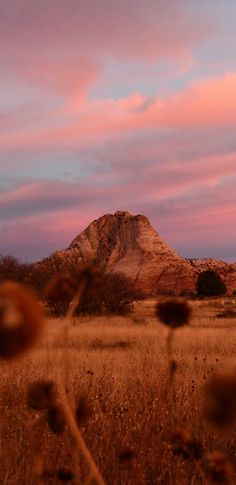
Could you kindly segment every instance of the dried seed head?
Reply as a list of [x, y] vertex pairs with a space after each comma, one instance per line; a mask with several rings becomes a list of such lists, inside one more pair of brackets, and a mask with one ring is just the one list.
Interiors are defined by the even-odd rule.
[[236, 416], [236, 377], [235, 373], [215, 373], [212, 377], [206, 387], [206, 393], [205, 414], [208, 419], [214, 424], [218, 426], [226, 426], [231, 424], [235, 420]]
[[118, 456], [118, 462], [121, 463], [125, 463], [129, 462], [135, 458], [136, 457], [136, 453], [135, 453], [134, 449], [128, 447], [121, 450]]
[[191, 312], [191, 309], [189, 305], [186, 301], [181, 301], [177, 299], [169, 299], [162, 302], [157, 303], [156, 310], [156, 314], [160, 321], [166, 325], [172, 328], [176, 328], [181, 327], [187, 324], [189, 320]]
[[49, 479], [55, 477], [60, 481], [63, 482], [71, 482], [75, 477], [75, 475], [72, 469], [68, 467], [66, 467], [56, 470], [52, 468], [50, 469], [44, 469], [42, 474], [42, 478]]
[[42, 309], [33, 292], [24, 286], [18, 283], [8, 281], [0, 284], [0, 358], [9, 359], [16, 357], [20, 354], [29, 349], [35, 341], [41, 332], [43, 321]]
[[63, 273], [59, 273], [50, 280], [45, 289], [45, 295], [48, 300], [54, 303], [57, 303], [63, 301], [70, 301], [73, 297], [76, 291], [78, 285], [75, 277], [71, 274], [62, 272]]
[[32, 409], [37, 410], [47, 409], [55, 403], [56, 396], [56, 392], [55, 387], [53, 381], [40, 380], [33, 383], [28, 386], [27, 397], [27, 402], [28, 406]]
[[173, 432], [171, 436], [172, 450], [174, 455], [180, 456], [184, 459], [189, 460], [195, 459], [196, 460], [200, 460], [203, 456], [203, 448], [200, 442], [194, 439], [190, 433], [184, 430], [178, 429]]
[[66, 423], [65, 415], [63, 411], [59, 405], [55, 404], [48, 409], [47, 418], [48, 424], [51, 430], [55, 433], [61, 433], [64, 431]]
[[77, 281], [77, 286], [78, 286], [83, 283], [85, 287], [85, 290], [88, 291], [92, 292], [96, 290], [97, 286], [100, 282], [101, 281], [102, 273], [101, 269], [91, 264], [84, 264], [79, 267], [78, 267], [76, 271], [73, 272], [74, 277]]
[[72, 469], [68, 468], [63, 468], [58, 470], [57, 469], [56, 475], [57, 479], [63, 482], [69, 482], [73, 480], [75, 476], [75, 475]]
[[171, 359], [169, 363], [169, 378], [171, 382], [176, 372], [177, 368], [177, 361], [175, 359]]
[[76, 409], [76, 419], [78, 424], [81, 425], [85, 425], [90, 417], [91, 417], [92, 413], [91, 407], [88, 400], [86, 396], [81, 396], [78, 402]]
[[218, 451], [214, 451], [211, 453], [207, 454], [203, 463], [203, 468], [206, 476], [210, 483], [215, 484], [230, 484], [233, 476], [233, 467], [226, 456], [222, 453]]

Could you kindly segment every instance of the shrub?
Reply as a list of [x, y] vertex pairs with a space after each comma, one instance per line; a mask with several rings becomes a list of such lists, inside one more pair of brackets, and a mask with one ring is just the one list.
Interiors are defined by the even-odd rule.
[[2, 282], [6, 280], [9, 280], [24, 283], [27, 279], [28, 274], [29, 270], [29, 265], [27, 264], [20, 263], [17, 258], [12, 257], [11, 255], [6, 255], [8, 256], [0, 256], [0, 281]]
[[[120, 273], [105, 273], [100, 270], [99, 282], [94, 281], [94, 283], [86, 288], [75, 313], [76, 315], [83, 314], [125, 314], [130, 312], [132, 308], [132, 301], [143, 298], [144, 295], [135, 287], [133, 281]], [[61, 288], [56, 287], [56, 291], [48, 291], [52, 285], [49, 283], [46, 290], [46, 302], [52, 314], [56, 316], [65, 315], [69, 307], [73, 295], [67, 290], [71, 288], [70, 280], [74, 281], [76, 275], [75, 271], [64, 273], [60, 273], [52, 279], [53, 287], [57, 281]], [[54, 292], [56, 297], [53, 297]]]
[[93, 293], [85, 293], [85, 294], [77, 310], [77, 314], [83, 313], [84, 314], [126, 314], [130, 312], [132, 308], [132, 303], [133, 301], [142, 299], [144, 296], [142, 292], [136, 288], [132, 280], [121, 273], [104, 273], [99, 285]]
[[203, 296], [219, 296], [227, 293], [227, 289], [225, 284], [221, 277], [216, 271], [212, 270], [205, 270], [198, 275], [196, 286], [196, 290], [198, 295]]

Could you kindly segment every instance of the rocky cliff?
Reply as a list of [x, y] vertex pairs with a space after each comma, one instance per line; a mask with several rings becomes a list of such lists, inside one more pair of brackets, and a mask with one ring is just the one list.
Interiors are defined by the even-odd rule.
[[188, 260], [198, 275], [202, 271], [209, 269], [214, 270], [220, 274], [225, 283], [229, 294], [236, 291], [236, 263], [229, 263], [211, 258], [204, 259], [190, 259]]
[[75, 265], [86, 262], [95, 262], [111, 272], [121, 272], [130, 277], [140, 289], [151, 295], [159, 293], [172, 293], [179, 294], [186, 291], [194, 291], [198, 273], [208, 267], [219, 270], [230, 290], [236, 289], [236, 266], [213, 260], [187, 260], [181, 257], [165, 243], [151, 225], [147, 217], [140, 215], [132, 215], [128, 212], [119, 211], [114, 214], [107, 214], [94, 221], [80, 234], [73, 240], [68, 248], [63, 251], [58, 251], [51, 257], [64, 264]]

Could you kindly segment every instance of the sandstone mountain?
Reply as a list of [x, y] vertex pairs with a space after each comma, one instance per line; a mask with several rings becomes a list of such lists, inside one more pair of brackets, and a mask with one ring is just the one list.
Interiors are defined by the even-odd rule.
[[225, 283], [227, 288], [227, 292], [230, 294], [236, 291], [236, 263], [229, 263], [211, 258], [207, 258], [203, 259], [190, 259], [188, 260], [198, 274], [202, 271], [210, 269], [215, 271], [220, 274]]
[[132, 215], [128, 212], [118, 211], [114, 214], [107, 214], [94, 221], [80, 234], [73, 240], [68, 248], [63, 251], [58, 251], [44, 261], [48, 263], [53, 258], [71, 266], [86, 262], [94, 262], [105, 267], [106, 271], [123, 273], [131, 278], [138, 287], [150, 295], [161, 293], [173, 293], [178, 294], [195, 290], [197, 274], [204, 269], [216, 265], [225, 280], [231, 291], [236, 288], [236, 266], [213, 260], [187, 260], [181, 257], [165, 243], [151, 225], [147, 217], [140, 215]]

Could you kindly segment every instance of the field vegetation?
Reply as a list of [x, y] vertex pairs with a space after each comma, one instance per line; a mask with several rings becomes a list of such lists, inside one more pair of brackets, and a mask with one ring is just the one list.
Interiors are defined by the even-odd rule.
[[[32, 350], [16, 360], [10, 361], [1, 360], [1, 373], [0, 412], [1, 418], [0, 485], [22, 485], [72, 483], [88, 484], [96, 482], [76, 440], [76, 436], [67, 425], [55, 429], [55, 422], [45, 418], [45, 413], [29, 404], [29, 391], [35, 381], [63, 383], [68, 400], [77, 417], [81, 434], [105, 482], [110, 485], [149, 485], [156, 484], [185, 485], [220, 483], [236, 484], [235, 468], [236, 464], [236, 429], [232, 426], [216, 426], [207, 420], [205, 390], [216, 371], [236, 371], [235, 347], [236, 343], [236, 318], [217, 318], [216, 314], [223, 314], [227, 307], [225, 299], [191, 300], [192, 315], [188, 326], [174, 330], [171, 357], [174, 368], [170, 379], [170, 356], [167, 351], [168, 328], [158, 321], [155, 311], [156, 300], [146, 300], [135, 303], [133, 312], [126, 316], [77, 316], [72, 318], [69, 327], [64, 318], [48, 318], [42, 335]], [[199, 466], [199, 455], [204, 455], [206, 472], [202, 473], [205, 465]], [[188, 447], [190, 436], [193, 447], [190, 453]]]

